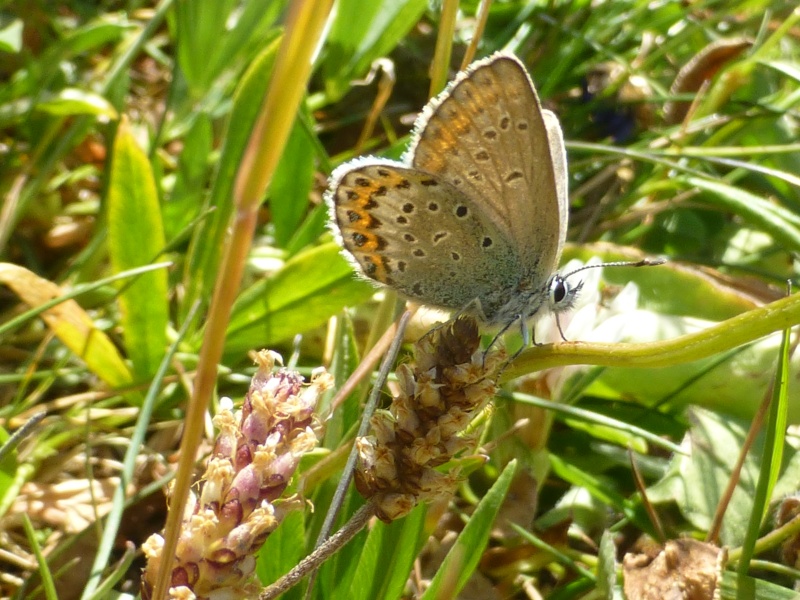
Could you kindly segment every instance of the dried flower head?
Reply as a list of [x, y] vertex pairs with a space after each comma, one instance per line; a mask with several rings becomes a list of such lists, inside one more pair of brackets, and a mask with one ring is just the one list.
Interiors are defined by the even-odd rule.
[[[240, 410], [233, 414], [231, 401], [225, 402], [213, 421], [219, 433], [202, 482], [199, 496], [192, 494], [187, 503], [172, 572], [170, 598], [205, 598], [250, 597], [259, 590], [253, 576], [256, 564], [255, 554], [286, 513], [303, 505], [297, 496], [280, 499], [302, 455], [314, 448], [317, 443], [314, 409], [321, 393], [332, 385], [332, 377], [323, 371], [314, 374], [310, 385], [304, 386], [302, 377], [295, 372], [282, 369], [272, 373], [277, 354], [263, 351], [255, 355], [259, 367]], [[150, 537], [143, 546], [147, 564], [142, 581], [142, 598], [149, 598], [162, 560], [163, 538], [157, 534]]]
[[497, 350], [481, 351], [477, 324], [473, 318], [463, 316], [433, 330], [415, 344], [416, 367], [401, 365], [397, 370], [400, 392], [387, 410], [376, 412], [371, 422], [373, 434], [356, 440], [360, 460], [355, 475], [356, 487], [363, 496], [372, 502], [376, 516], [387, 522], [404, 516], [419, 503], [452, 493], [459, 480], [457, 468], [445, 473], [435, 469], [464, 451], [473, 448], [476, 440], [463, 432], [474, 414], [493, 398], [496, 389], [495, 378], [505, 354]]
[[715, 545], [687, 538], [666, 541], [662, 550], [643, 554], [626, 554], [623, 561], [624, 591], [626, 597], [644, 600], [657, 600], [675, 598], [690, 600], [710, 599], [719, 597], [719, 589], [722, 571], [727, 559], [727, 552]]

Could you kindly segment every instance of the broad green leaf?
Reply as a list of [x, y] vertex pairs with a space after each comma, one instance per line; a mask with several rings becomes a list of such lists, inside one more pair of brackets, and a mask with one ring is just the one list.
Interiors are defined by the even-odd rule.
[[191, 91], [198, 97], [205, 91], [210, 82], [219, 75], [215, 55], [228, 29], [228, 24], [233, 9], [237, 4], [236, 0], [218, 0], [214, 2], [193, 2], [189, 0], [178, 0], [175, 6], [175, 20], [176, 58]]
[[[720, 321], [740, 314], [757, 306], [753, 299], [737, 289], [715, 280], [702, 271], [669, 262], [658, 266], [631, 268], [602, 268], [602, 280], [615, 285], [623, 285], [628, 282], [635, 282], [639, 290], [640, 306], [657, 311], [661, 314], [688, 316], [714, 321]], [[567, 245], [562, 258], [562, 264], [573, 258], [580, 258], [584, 263], [593, 257], [598, 257], [604, 262], [628, 260], [640, 260], [643, 256], [627, 247], [604, 243], [596, 243], [579, 246]], [[673, 293], [678, 288], [681, 294]]]
[[320, 326], [344, 307], [357, 304], [368, 298], [375, 292], [371, 284], [355, 279], [352, 268], [340, 254], [338, 244], [329, 243], [297, 254], [274, 274], [258, 282], [242, 293], [234, 306], [227, 337], [226, 352], [242, 353], [252, 348], [269, 346], [303, 332]]
[[720, 595], [720, 600], [741, 600], [746, 599], [769, 600], [797, 600], [797, 591], [776, 584], [766, 580], [746, 575], [737, 574], [730, 571], [723, 571], [719, 585]]
[[[575, 310], [561, 316], [561, 322], [569, 341], [648, 342], [672, 339], [701, 330], [760, 306], [752, 296], [719, 278], [713, 278], [703, 271], [668, 262], [654, 267], [630, 268], [603, 268], [600, 280], [605, 283], [591, 284], [593, 270], [576, 275], [585, 282]], [[562, 371], [565, 391], [574, 392], [572, 387], [579, 383], [584, 385], [576, 391], [584, 391], [604, 398], [633, 399], [645, 406], [667, 406], [679, 410], [692, 403], [746, 419], [753, 416], [772, 380], [775, 359], [780, 345], [780, 335], [775, 333], [750, 344], [694, 362], [659, 368], [605, 368], [593, 375], [591, 381], [585, 379], [591, 371], [588, 367], [575, 367]], [[642, 257], [622, 247], [604, 244], [595, 244], [583, 247], [567, 247], [565, 257], [580, 257], [584, 261], [596, 255], [605, 261], [638, 259]], [[636, 283], [636, 304], [616, 306], [621, 296], [608, 283], [623, 285], [631, 282]], [[605, 300], [584, 309], [580, 305], [598, 286]], [[800, 403], [790, 403], [788, 419], [793, 423], [800, 422]], [[800, 389], [800, 380], [789, 379], [789, 397]], [[791, 356], [792, 369], [800, 369], [800, 355]], [[604, 292], [609, 289], [618, 295], [612, 302]]]
[[620, 586], [617, 583], [617, 571], [616, 548], [614, 542], [613, 535], [609, 530], [605, 530], [601, 536], [598, 558], [597, 587], [601, 597], [607, 600], [622, 600], [623, 596]]
[[[257, 572], [260, 581], [265, 585], [275, 582], [279, 578], [287, 573], [304, 557], [305, 549], [304, 541], [306, 534], [303, 511], [291, 511], [286, 516], [275, 531], [271, 533], [258, 553]], [[298, 596], [301, 590], [297, 587], [289, 593]], [[288, 600], [291, 596], [282, 596]]]
[[328, 220], [328, 213], [327, 208], [324, 204], [320, 204], [311, 210], [297, 229], [289, 242], [285, 247], [286, 252], [290, 256], [302, 250], [312, 243], [316, 242], [325, 231]]
[[[702, 531], [707, 531], [723, 489], [729, 478], [730, 470], [744, 435], [741, 422], [735, 422], [736, 434], [729, 432], [734, 423], [724, 429], [724, 438], [714, 430], [702, 437], [717, 439], [717, 446], [725, 446], [724, 462], [711, 469], [699, 480], [696, 475], [709, 463], [713, 464], [715, 456], [721, 451], [719, 447], [703, 448], [703, 439], [699, 439], [699, 446], [695, 449], [694, 442], [698, 435], [689, 432], [684, 439], [685, 454], [674, 455], [669, 471], [665, 477], [647, 490], [647, 499], [659, 510], [658, 504], [674, 502], [693, 526]], [[753, 476], [758, 475], [752, 464], [746, 464], [745, 480], [749, 482], [749, 488], [742, 491], [737, 490], [740, 496], [747, 496], [751, 491]], [[693, 409], [689, 416], [693, 423], [714, 419], [713, 414], [701, 410]], [[741, 518], [743, 511], [745, 516], [749, 515], [750, 507], [748, 502], [747, 511], [737, 510], [735, 516]], [[718, 417], [714, 421], [715, 426], [724, 427], [718, 421], [723, 420]], [[740, 535], [744, 532], [741, 523], [738, 531]], [[723, 544], [728, 542], [723, 536]], [[692, 465], [691, 462], [698, 462], [698, 465]], [[691, 475], [691, 479], [686, 479], [687, 475]], [[734, 421], [726, 416], [727, 421]]]
[[[337, 600], [342, 597], [347, 597], [348, 583], [352, 581], [368, 536], [368, 530], [365, 528], [357, 533], [355, 537], [330, 559], [323, 564], [319, 571], [318, 582], [315, 588], [317, 598], [321, 600]], [[339, 515], [352, 515], [364, 505], [364, 500], [352, 485], [350, 486]], [[329, 477], [324, 484], [326, 488], [323, 495], [332, 498], [333, 489], [338, 482], [338, 477]], [[325, 518], [330, 502], [317, 504], [326, 508], [319, 512], [319, 524]], [[344, 518], [340, 517], [339, 521], [344, 522]]]
[[[113, 155], [108, 194], [108, 247], [114, 273], [152, 263], [164, 249], [165, 242], [156, 185], [148, 158], [138, 145], [129, 126], [124, 120], [119, 126], [113, 148]], [[168, 306], [167, 272], [160, 270], [141, 275], [137, 280], [123, 287], [120, 297], [121, 317], [127, 353], [131, 360], [137, 379], [148, 380], [155, 372], [167, 346]]]
[[309, 196], [314, 179], [315, 161], [315, 147], [305, 127], [298, 121], [295, 123], [279, 162], [269, 188], [269, 204], [271, 219], [275, 229], [275, 240], [278, 247], [286, 247], [309, 209]]
[[[588, 387], [587, 391], [609, 398], [623, 398], [634, 399], [646, 406], [667, 406], [677, 410], [690, 405], [696, 405], [745, 419], [752, 418], [771, 382], [776, 357], [780, 344], [780, 334], [774, 334], [753, 343], [722, 354], [689, 363], [662, 368], [607, 368], [596, 382]], [[640, 321], [643, 330], [659, 330], [661, 340], [696, 331], [712, 324], [673, 317], [659, 317], [650, 315], [647, 322]], [[788, 417], [790, 423], [800, 423], [800, 403], [790, 403]], [[795, 379], [788, 383], [790, 397], [795, 397], [800, 389], [800, 382]], [[791, 368], [795, 373], [800, 367], [800, 355], [795, 354], [791, 360]], [[631, 341], [645, 341], [640, 339], [627, 338]], [[638, 315], [628, 315], [637, 320]]]
[[177, 235], [196, 218], [203, 208], [206, 195], [209, 172], [212, 166], [209, 158], [212, 154], [213, 142], [213, 130], [211, 118], [205, 113], [199, 113], [193, 120], [189, 129], [185, 134], [183, 149], [179, 157], [175, 183], [171, 193], [165, 200], [163, 208], [165, 236], [171, 243]]
[[[691, 408], [688, 413], [692, 425], [685, 441], [687, 454], [674, 456], [669, 475], [648, 490], [648, 497], [652, 503], [674, 502], [687, 520], [699, 531], [707, 531], [740, 453], [750, 423], [697, 408]], [[720, 537], [722, 544], [733, 547], [742, 544], [752, 510], [756, 485], [759, 475], [761, 457], [764, 451], [764, 435], [759, 435], [744, 460], [737, 486], [726, 509]], [[781, 478], [777, 483], [773, 495], [785, 494], [792, 485], [796, 488], [800, 458], [796, 452], [786, 447], [787, 458]]]
[[[416, 557], [424, 541], [422, 533], [427, 511], [426, 506], [420, 505], [404, 518], [388, 524], [379, 522], [371, 529], [362, 550], [358, 565], [352, 577], [352, 582], [343, 589], [350, 589], [346, 596], [350, 600], [394, 599], [400, 598]], [[391, 565], [391, 569], [387, 570], [384, 565]]]
[[243, 3], [236, 0], [217, 0], [213, 2], [196, 2], [189, 0], [178, 0], [175, 9], [175, 30], [177, 59], [193, 96], [201, 97], [214, 85], [219, 83], [226, 70], [241, 68], [243, 54], [264, 43], [272, 25], [285, 9], [285, 0], [254, 0]]
[[118, 41], [128, 31], [136, 27], [124, 18], [124, 12], [111, 15], [107, 18], [97, 19], [69, 32], [66, 36], [56, 47], [58, 54], [57, 60], [63, 61], [73, 56], [94, 51], [99, 53], [99, 48]]

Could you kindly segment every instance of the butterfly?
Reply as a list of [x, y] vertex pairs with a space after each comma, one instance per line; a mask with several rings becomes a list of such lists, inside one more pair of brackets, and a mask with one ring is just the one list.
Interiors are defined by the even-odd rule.
[[572, 285], [556, 271], [566, 237], [568, 217], [567, 167], [562, 128], [554, 113], [542, 108], [533, 83], [520, 59], [508, 53], [497, 53], [461, 71], [443, 92], [429, 102], [416, 120], [410, 145], [400, 161], [365, 156], [340, 165], [333, 173], [325, 196], [333, 229], [346, 256], [365, 277], [420, 303], [473, 315], [486, 324], [503, 326], [501, 333], [518, 320], [528, 343], [527, 320], [544, 312], [559, 313], [572, 307], [583, 283]]

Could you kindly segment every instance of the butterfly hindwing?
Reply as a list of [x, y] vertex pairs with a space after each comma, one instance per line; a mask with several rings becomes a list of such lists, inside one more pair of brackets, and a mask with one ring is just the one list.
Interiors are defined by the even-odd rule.
[[502, 291], [514, 285], [521, 268], [519, 257], [504, 235], [483, 212], [456, 188], [445, 181], [396, 162], [370, 160], [346, 164], [334, 173], [336, 184], [331, 199], [332, 215], [341, 237], [340, 242], [364, 275], [420, 302], [455, 310], [461, 309], [477, 299], [486, 312], [492, 312], [494, 304], [502, 301]]

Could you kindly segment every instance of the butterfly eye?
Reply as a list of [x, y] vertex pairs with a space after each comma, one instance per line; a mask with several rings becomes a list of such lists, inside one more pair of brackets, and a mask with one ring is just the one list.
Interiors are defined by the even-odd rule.
[[556, 312], [560, 312], [571, 309], [575, 303], [578, 292], [581, 290], [583, 283], [582, 281], [573, 287], [566, 280], [563, 276], [557, 274], [551, 278], [549, 286], [549, 303], [551, 311]]
[[553, 305], [557, 305], [562, 302], [567, 293], [567, 285], [563, 278], [557, 275], [552, 279], [550, 290], [550, 297]]

